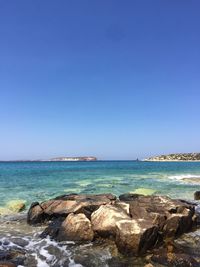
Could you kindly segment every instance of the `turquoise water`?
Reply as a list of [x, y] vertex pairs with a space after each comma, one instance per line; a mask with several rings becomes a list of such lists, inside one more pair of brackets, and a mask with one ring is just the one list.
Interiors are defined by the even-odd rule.
[[[27, 206], [34, 201], [40, 201], [54, 197], [60, 194], [75, 193], [101, 193], [110, 192], [118, 195], [127, 192], [133, 192], [139, 188], [155, 189], [156, 194], [162, 194], [174, 197], [189, 199], [193, 199], [193, 192], [200, 188], [198, 181], [192, 182], [192, 176], [200, 180], [200, 162], [145, 162], [123, 161], [98, 161], [96, 162], [16, 162], [0, 163], [0, 206], [4, 206], [8, 200], [22, 199], [27, 201]], [[183, 177], [191, 179], [186, 181], [182, 180]]]

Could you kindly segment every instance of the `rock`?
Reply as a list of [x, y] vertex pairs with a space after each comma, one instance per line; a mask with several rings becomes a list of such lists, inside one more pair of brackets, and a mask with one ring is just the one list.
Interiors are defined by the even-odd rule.
[[200, 200], [200, 191], [196, 191], [194, 194], [194, 199], [196, 200]]
[[5, 205], [9, 208], [7, 209], [9, 209], [14, 212], [20, 212], [24, 210], [25, 208], [25, 201], [23, 200], [12, 200], [10, 201]]
[[91, 221], [93, 229], [96, 232], [101, 236], [105, 237], [114, 236], [116, 235], [116, 223], [121, 220], [127, 219], [131, 219], [130, 218], [124, 209], [119, 206], [110, 205], [108, 204], [109, 205], [104, 205], [99, 208], [99, 209], [92, 213], [91, 217]]
[[63, 222], [63, 219], [62, 218], [58, 218], [56, 219], [51, 222], [50, 223], [48, 226], [40, 235], [41, 238], [47, 238], [45, 237], [49, 236], [54, 239], [57, 239], [58, 234], [60, 229]]
[[197, 221], [195, 213], [195, 204], [179, 200], [175, 200], [162, 196], [147, 196], [129, 193], [121, 195], [118, 200], [112, 194], [90, 195], [79, 195], [75, 194], [67, 195], [63, 195], [51, 200], [40, 203], [33, 203], [28, 212], [28, 223], [33, 224], [42, 223], [47, 221], [51, 221], [49, 225], [41, 235], [42, 238], [48, 235], [59, 241], [71, 240], [74, 241], [90, 241], [97, 239], [93, 237], [111, 238], [116, 243], [118, 250], [124, 254], [137, 255], [144, 254], [149, 250], [154, 248], [155, 244], [158, 246], [169, 240], [173, 240], [182, 234], [191, 230], [196, 225]]
[[119, 198], [120, 201], [123, 201], [127, 202], [132, 201], [136, 199], [140, 196], [142, 196], [140, 194], [130, 193], [127, 193], [120, 195]]
[[45, 214], [43, 209], [38, 202], [33, 202], [35, 203], [32, 203], [30, 208], [28, 212], [27, 219], [27, 223], [32, 225], [37, 224], [43, 223], [45, 220], [46, 218], [47, 220], [47, 215]]
[[114, 206], [117, 207], [118, 207], [124, 211], [127, 215], [131, 215], [129, 213], [130, 205], [126, 202], [120, 201], [116, 201]]
[[69, 214], [66, 219], [62, 223], [58, 233], [57, 239], [60, 241], [64, 241], [68, 240], [75, 241], [92, 241], [94, 237], [94, 232], [93, 232], [91, 223], [89, 219], [83, 214], [75, 214], [71, 213], [73, 214]]
[[40, 205], [38, 202], [36, 206], [35, 202], [30, 208], [28, 214], [28, 224], [34, 224], [38, 222], [36, 221], [42, 222], [54, 218], [61, 217], [59, 216], [65, 217], [71, 213], [77, 213], [75, 214], [81, 213], [85, 214], [89, 219], [92, 212], [98, 209], [101, 205], [110, 204], [116, 201], [116, 196], [110, 194], [88, 195], [81, 195], [71, 194], [69, 195], [63, 195], [51, 200], [43, 202]]
[[9, 262], [0, 262], [0, 267], [17, 267], [17, 265], [13, 264], [15, 263]]
[[183, 252], [174, 250], [173, 246], [169, 246], [166, 248], [161, 248], [154, 251], [152, 256], [151, 257], [151, 261], [165, 266], [188, 267], [198, 267], [199, 265], [199, 263], [192, 257], [191, 256], [184, 253]]
[[177, 200], [173, 200], [167, 197], [155, 196], [139, 196], [138, 198], [128, 204], [130, 204], [130, 214], [132, 218], [140, 219], [144, 219], [149, 221], [159, 227], [159, 231], [163, 237], [175, 237], [191, 229], [193, 224], [194, 206]]
[[116, 237], [116, 244], [120, 252], [124, 254], [129, 254], [136, 255], [144, 253], [149, 249], [153, 248], [157, 240], [158, 236], [158, 227], [152, 224], [148, 221], [140, 219], [137, 220], [131, 219], [127, 220], [122, 220], [116, 223], [117, 232]]
[[156, 191], [156, 190], [145, 188], [140, 188], [136, 189], [133, 193], [135, 194], [146, 195], [144, 196], [148, 195], [151, 195], [155, 193]]
[[[4, 266], [3, 264], [9, 264], [5, 266], [15, 266], [24, 265], [25, 255], [26, 252], [20, 248], [15, 247], [11, 247], [7, 250], [4, 249], [4, 246], [1, 251], [0, 249], [0, 266]], [[4, 243], [5, 245], [5, 242]]]

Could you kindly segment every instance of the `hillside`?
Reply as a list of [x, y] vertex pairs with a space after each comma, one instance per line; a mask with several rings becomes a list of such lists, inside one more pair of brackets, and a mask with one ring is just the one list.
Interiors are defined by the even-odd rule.
[[200, 153], [178, 153], [176, 154], [172, 154], [157, 156], [148, 158], [143, 161], [200, 161]]

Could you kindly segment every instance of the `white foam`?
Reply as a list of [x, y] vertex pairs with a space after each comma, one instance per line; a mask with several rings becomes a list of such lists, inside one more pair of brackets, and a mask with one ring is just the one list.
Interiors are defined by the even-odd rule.
[[200, 175], [188, 174], [178, 174], [180, 175], [176, 175], [168, 176], [169, 179], [178, 180], [182, 180], [186, 178], [187, 179], [191, 179], [192, 181], [192, 178], [199, 178], [200, 180]]
[[76, 264], [73, 259], [69, 258], [69, 262], [70, 260], [68, 267], [82, 267], [84, 266], [80, 264]]

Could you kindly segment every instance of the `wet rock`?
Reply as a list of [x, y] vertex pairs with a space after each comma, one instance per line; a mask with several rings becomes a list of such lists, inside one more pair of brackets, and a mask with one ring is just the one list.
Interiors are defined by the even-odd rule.
[[11, 241], [18, 246], [23, 247], [27, 246], [29, 243], [28, 241], [21, 238], [14, 237], [10, 239], [12, 240]]
[[[25, 258], [25, 251], [21, 250], [23, 249], [14, 248], [14, 247], [7, 250], [1, 250], [0, 253], [0, 261], [2, 264], [5, 263], [14, 264], [14, 266], [23, 265]], [[7, 266], [6, 264], [5, 266]], [[5, 243], [4, 244], [5, 246]]]
[[116, 240], [116, 244], [120, 252], [124, 254], [129, 254], [136, 255], [144, 253], [149, 249], [153, 248], [158, 238], [158, 227], [154, 225], [150, 222], [145, 220], [139, 219], [137, 220], [131, 219], [127, 220], [122, 220], [116, 223], [117, 229]]
[[108, 205], [104, 205], [99, 208], [99, 209], [92, 213], [91, 218], [92, 227], [94, 231], [98, 233], [98, 235], [105, 237], [114, 236], [116, 235], [116, 223], [121, 220], [127, 219], [131, 219], [130, 218], [123, 208], [119, 207], [121, 206]]
[[66, 217], [69, 213], [77, 213], [75, 214], [81, 213], [85, 214], [89, 219], [92, 212], [99, 208], [102, 205], [113, 203], [116, 199], [116, 196], [110, 194], [88, 195], [81, 195], [71, 194], [69, 195], [63, 195], [51, 200], [40, 203], [42, 204], [37, 203], [37, 206], [34, 202], [31, 206], [28, 213], [28, 223], [33, 224], [54, 218], [62, 216], [62, 217]]
[[15, 263], [9, 262], [0, 262], [0, 267], [17, 267], [17, 265], [13, 264]]
[[94, 233], [92, 229], [92, 226], [90, 221], [85, 215], [80, 213], [79, 214], [75, 214], [71, 213], [73, 214], [69, 214], [66, 219], [62, 223], [58, 233], [57, 240], [62, 241], [68, 240], [77, 241], [92, 241], [94, 237]]
[[10, 255], [9, 251], [1, 250], [0, 251], [0, 261], [7, 260], [11, 259], [11, 255]]
[[194, 194], [194, 199], [196, 200], [200, 200], [200, 191], [196, 191]]
[[136, 199], [140, 196], [141, 196], [143, 195], [132, 193], [127, 193], [120, 195], [119, 198], [120, 201], [124, 201], [127, 202], [132, 201]]
[[38, 202], [33, 202], [35, 203], [32, 203], [30, 208], [28, 212], [27, 219], [27, 223], [32, 225], [37, 224], [43, 223], [47, 218], [47, 215], [45, 214], [43, 209]]
[[161, 248], [155, 251], [151, 257], [151, 261], [154, 263], [157, 263], [165, 266], [180, 267], [198, 267], [199, 265], [199, 263], [192, 257], [191, 256], [181, 252], [182, 251], [176, 251], [173, 246], [169, 246], [166, 248]]
[[58, 235], [59, 229], [60, 229], [63, 222], [63, 219], [61, 218], [57, 218], [59, 219], [56, 219], [49, 223], [48, 227], [41, 233], [40, 237], [43, 238], [47, 238], [45, 237], [49, 236], [54, 239], [56, 239]]

